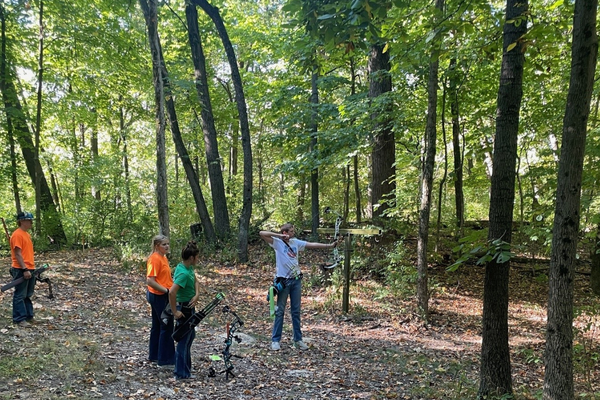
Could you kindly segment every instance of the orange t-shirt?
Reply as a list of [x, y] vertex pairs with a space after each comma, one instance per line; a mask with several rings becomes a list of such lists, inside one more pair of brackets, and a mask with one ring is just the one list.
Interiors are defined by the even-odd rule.
[[15, 256], [15, 248], [20, 248], [22, 257], [27, 268], [28, 269], [32, 270], [35, 268], [34, 263], [34, 255], [33, 244], [29, 233], [23, 229], [17, 228], [13, 233], [10, 239], [11, 255], [13, 268], [21, 269], [21, 267], [17, 260]]
[[[147, 261], [147, 277], [155, 277], [156, 280], [160, 285], [169, 289], [173, 286], [173, 280], [171, 274], [171, 270], [168, 261], [166, 257], [154, 251]], [[156, 290], [148, 285], [148, 290], [152, 293], [159, 295], [166, 294]]]

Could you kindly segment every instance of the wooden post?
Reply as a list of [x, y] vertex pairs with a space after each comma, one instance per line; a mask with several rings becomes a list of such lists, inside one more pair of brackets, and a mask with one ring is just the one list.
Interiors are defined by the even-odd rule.
[[[339, 235], [345, 235], [344, 262], [344, 268], [343, 272], [344, 278], [342, 302], [342, 309], [343, 313], [349, 313], [349, 301], [350, 279], [351, 275], [350, 270], [350, 260], [352, 252], [352, 235], [359, 235], [363, 236], [380, 235], [382, 234], [382, 230], [378, 228], [371, 228], [367, 229], [339, 229]], [[318, 228], [317, 233], [331, 234], [336, 231], [332, 228]]]
[[351, 273], [350, 269], [351, 265], [350, 261], [352, 250], [351, 248], [352, 244], [351, 234], [347, 234], [345, 238], [344, 259], [344, 282], [342, 304], [342, 312], [346, 314], [349, 312], [349, 299], [350, 281]]

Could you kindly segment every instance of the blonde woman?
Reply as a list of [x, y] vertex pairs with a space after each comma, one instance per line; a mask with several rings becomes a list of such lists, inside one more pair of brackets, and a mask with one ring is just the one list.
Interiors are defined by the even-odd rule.
[[173, 284], [170, 267], [166, 255], [169, 251], [170, 247], [169, 239], [163, 235], [158, 235], [153, 238], [153, 252], [149, 257], [147, 261], [147, 298], [152, 310], [152, 323], [149, 342], [149, 360], [156, 363], [160, 366], [165, 366], [172, 367], [175, 362], [175, 350], [174, 343], [171, 336], [173, 332], [173, 321], [171, 318], [166, 324], [161, 321], [161, 314], [165, 308], [169, 303], [169, 292]]

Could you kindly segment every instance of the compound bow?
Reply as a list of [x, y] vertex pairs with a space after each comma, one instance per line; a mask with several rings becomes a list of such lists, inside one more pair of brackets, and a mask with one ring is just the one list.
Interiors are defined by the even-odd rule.
[[[338, 246], [334, 246], [332, 253], [332, 261], [322, 265], [323, 269], [332, 269], [339, 265], [343, 260], [343, 256], [339, 254]], [[334, 242], [338, 242], [340, 238], [339, 231], [341, 224], [343, 220], [341, 216], [337, 213], [333, 211], [328, 207], [325, 209], [325, 213], [332, 212], [336, 214], [336, 218], [334, 230]]]
[[229, 351], [234, 339], [238, 344], [243, 340], [234, 333], [245, 324], [238, 315], [227, 306], [222, 309], [224, 314], [230, 313], [234, 318], [233, 322], [227, 323], [227, 327], [226, 329], [227, 333], [225, 342], [225, 346], [221, 353], [222, 354], [225, 366], [225, 369], [218, 373], [225, 373], [226, 380], [228, 380], [230, 376], [235, 377], [232, 371], [233, 371], [234, 367], [231, 361], [231, 357], [242, 358], [241, 356], [233, 355]]

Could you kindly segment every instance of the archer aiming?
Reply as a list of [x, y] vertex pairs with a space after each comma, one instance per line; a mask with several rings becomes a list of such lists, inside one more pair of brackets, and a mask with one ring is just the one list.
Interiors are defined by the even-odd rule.
[[275, 281], [284, 287], [277, 293], [277, 303], [273, 327], [271, 348], [276, 351], [280, 349], [280, 342], [282, 334], [284, 314], [288, 296], [290, 297], [290, 307], [293, 329], [293, 335], [294, 347], [301, 350], [307, 350], [308, 346], [302, 341], [301, 320], [301, 291], [303, 274], [300, 269], [298, 261], [298, 253], [306, 249], [323, 249], [336, 247], [337, 242], [327, 244], [303, 241], [295, 237], [295, 227], [289, 222], [280, 227], [280, 233], [268, 231], [260, 231], [260, 237], [275, 250], [276, 260], [276, 272]]

